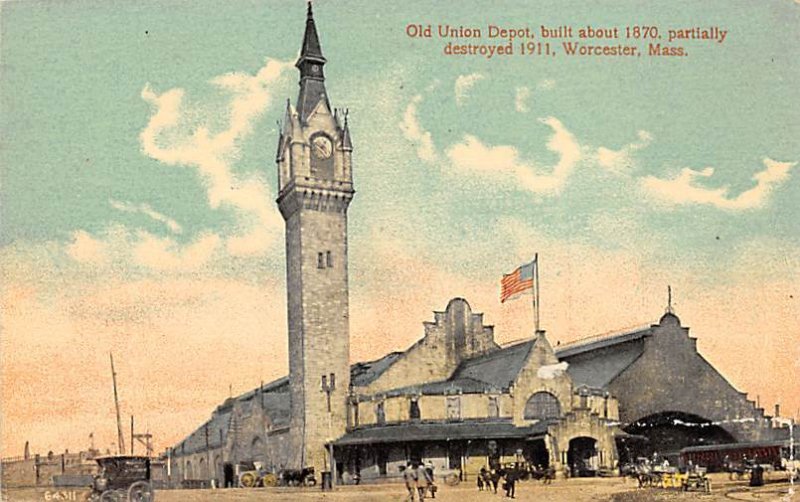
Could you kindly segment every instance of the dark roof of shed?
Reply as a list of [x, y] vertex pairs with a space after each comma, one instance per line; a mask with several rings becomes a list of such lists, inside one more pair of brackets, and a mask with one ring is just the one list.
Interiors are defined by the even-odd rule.
[[540, 435], [547, 431], [547, 423], [541, 422], [525, 427], [516, 427], [509, 421], [500, 420], [488, 422], [472, 421], [457, 422], [431, 422], [405, 423], [377, 426], [353, 430], [347, 433], [335, 442], [336, 445], [352, 445], [417, 441], [483, 439], [524, 438]]
[[579, 354], [613, 346], [630, 341], [641, 339], [652, 334], [652, 326], [647, 325], [618, 333], [592, 336], [581, 339], [558, 346], [555, 351], [556, 355], [559, 359], [564, 359]]
[[522, 369], [529, 354], [535, 343], [535, 338], [485, 354], [462, 362], [456, 370], [451, 378], [453, 380], [468, 378], [484, 382], [491, 388], [498, 389], [505, 389], [509, 387]]
[[575, 385], [599, 388], [605, 388], [620, 374], [642, 355], [644, 348], [643, 339], [652, 333], [651, 328], [646, 328], [625, 332], [611, 336], [595, 337], [577, 341], [565, 346], [558, 347], [555, 353], [559, 359], [568, 363], [567, 370]]
[[[380, 393], [387, 396], [397, 396], [413, 394], [419, 394], [438, 395], [458, 392], [465, 393], [482, 393], [488, 391], [500, 391], [508, 388], [513, 382], [521, 370], [536, 340], [527, 340], [462, 362], [448, 379], [396, 388]], [[394, 353], [389, 356], [401, 354]]]
[[417, 394], [430, 395], [436, 395], [462, 393], [481, 393], [492, 388], [485, 382], [470, 378], [454, 378], [449, 379], [397, 388], [384, 392], [379, 393], [387, 397]]

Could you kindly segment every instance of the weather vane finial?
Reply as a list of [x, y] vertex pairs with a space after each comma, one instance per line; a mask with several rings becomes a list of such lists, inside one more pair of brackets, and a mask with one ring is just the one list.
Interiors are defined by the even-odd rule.
[[672, 286], [668, 285], [668, 303], [666, 311], [667, 313], [671, 314], [673, 313], [672, 302], [672, 298], [671, 287]]

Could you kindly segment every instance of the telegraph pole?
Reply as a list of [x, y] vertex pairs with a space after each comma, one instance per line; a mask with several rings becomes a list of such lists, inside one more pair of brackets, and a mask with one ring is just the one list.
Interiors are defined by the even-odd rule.
[[122, 429], [120, 412], [116, 380], [116, 375], [114, 367], [113, 353], [110, 353], [110, 357], [112, 376], [114, 396], [116, 412], [116, 416], [118, 432], [118, 439], [117, 450], [119, 455], [123, 455], [125, 451], [124, 441], [124, 437]]

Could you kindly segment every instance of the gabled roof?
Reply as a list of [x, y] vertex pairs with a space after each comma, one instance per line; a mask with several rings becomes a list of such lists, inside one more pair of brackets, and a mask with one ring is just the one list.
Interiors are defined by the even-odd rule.
[[361, 362], [351, 365], [351, 385], [358, 387], [366, 386], [378, 379], [399, 357], [403, 355], [403, 352], [392, 352], [374, 361]]
[[652, 334], [652, 326], [648, 325], [616, 333], [598, 335], [584, 338], [558, 346], [555, 351], [556, 355], [559, 359], [567, 358], [574, 355], [616, 345], [630, 341], [641, 339]]
[[576, 386], [586, 386], [596, 388], [605, 388], [620, 374], [642, 355], [644, 348], [643, 338], [652, 335], [652, 329], [648, 327], [611, 335], [606, 335], [584, 339], [558, 347], [555, 352], [559, 359], [568, 363], [567, 371]]
[[535, 338], [479, 356], [462, 362], [454, 373], [451, 379], [471, 378], [485, 383], [492, 388], [499, 390], [508, 388], [513, 382], [522, 369], [529, 354], [535, 343]]
[[[448, 379], [396, 388], [379, 393], [388, 397], [395, 396], [418, 394], [436, 395], [454, 393], [479, 393], [506, 390], [512, 384], [524, 365], [528, 355], [536, 340], [529, 340], [463, 361]], [[386, 368], [403, 353], [393, 353], [386, 357], [393, 356]]]

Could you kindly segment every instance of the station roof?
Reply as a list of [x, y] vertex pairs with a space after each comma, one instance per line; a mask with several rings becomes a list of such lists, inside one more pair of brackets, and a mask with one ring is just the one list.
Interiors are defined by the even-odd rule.
[[653, 333], [650, 327], [642, 329], [638, 329], [608, 336], [594, 337], [578, 341], [556, 348], [555, 353], [559, 360], [568, 362], [567, 371], [576, 386], [586, 386], [596, 388], [605, 388], [620, 374], [642, 355], [644, 348], [643, 339]]
[[413, 441], [417, 441], [489, 439], [508, 439], [512, 438], [533, 439], [543, 435], [547, 429], [547, 423], [541, 422], [525, 427], [516, 427], [509, 421], [494, 421], [490, 422], [472, 421], [461, 421], [459, 422], [408, 422], [363, 428], [350, 431], [336, 441], [334, 445], [363, 445], [381, 443], [403, 443]]

